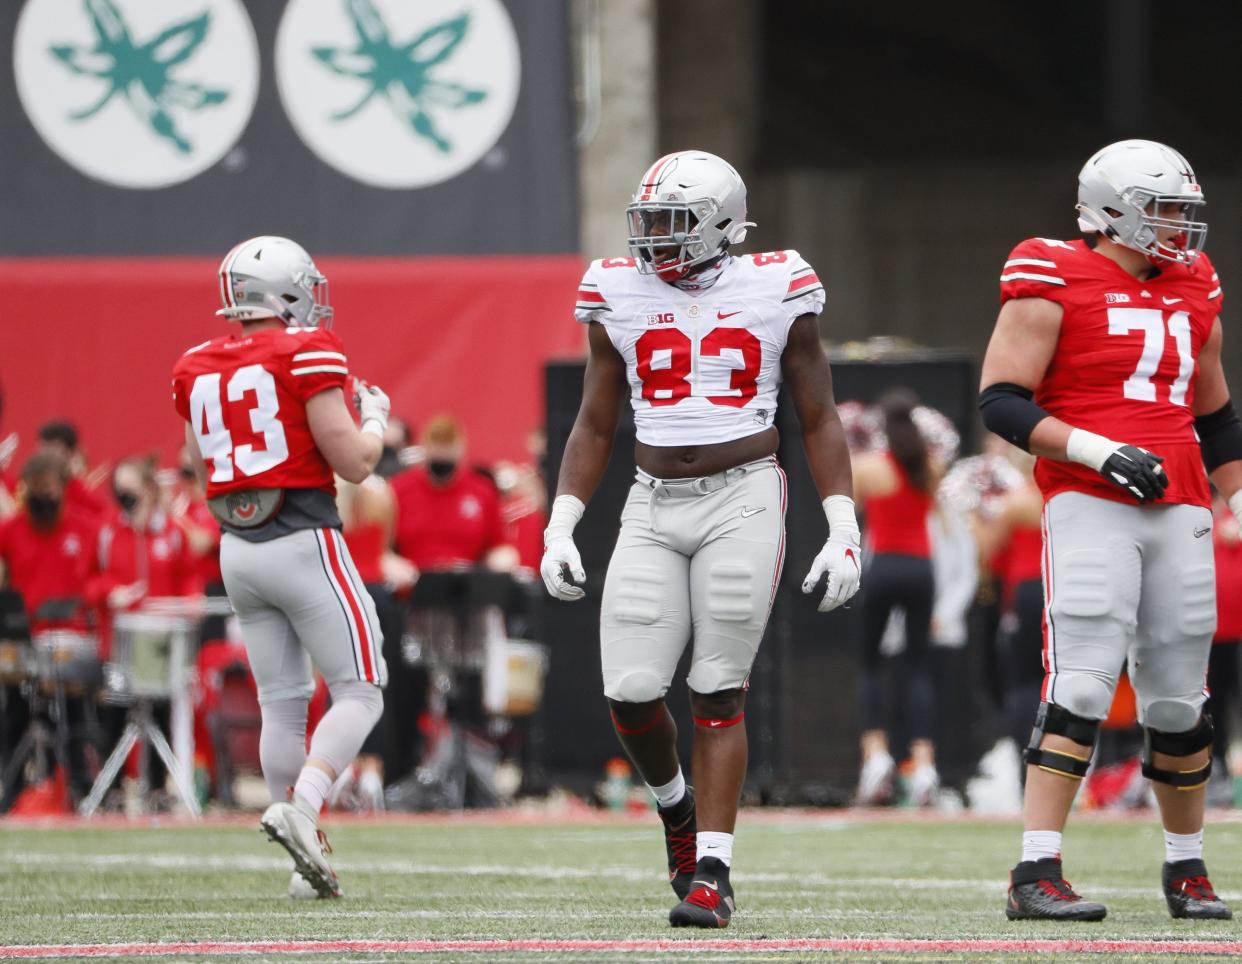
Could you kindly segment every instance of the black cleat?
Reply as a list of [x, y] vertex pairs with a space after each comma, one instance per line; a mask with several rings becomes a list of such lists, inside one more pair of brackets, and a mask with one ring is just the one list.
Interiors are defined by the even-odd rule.
[[1005, 915], [1011, 920], [1028, 919], [1079, 921], [1098, 921], [1104, 919], [1107, 911], [1104, 905], [1084, 900], [1074, 892], [1070, 883], [1063, 878], [1061, 860], [1057, 858], [1044, 858], [1037, 861], [1023, 861], [1012, 870]]
[[697, 863], [687, 896], [669, 912], [669, 923], [675, 927], [725, 928], [735, 907], [733, 893], [729, 880], [729, 867], [717, 858], [705, 857]]
[[1164, 863], [1162, 874], [1163, 890], [1172, 918], [1231, 920], [1232, 910], [1215, 894], [1202, 859], [1187, 859], [1179, 861]]
[[682, 799], [668, 808], [657, 807], [657, 811], [664, 825], [665, 840], [668, 863], [669, 881], [677, 897], [684, 900], [687, 895], [696, 866], [697, 827], [695, 801], [692, 787], [687, 786]]

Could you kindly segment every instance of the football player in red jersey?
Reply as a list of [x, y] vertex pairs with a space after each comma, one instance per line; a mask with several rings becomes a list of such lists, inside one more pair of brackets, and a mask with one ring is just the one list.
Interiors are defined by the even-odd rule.
[[1210, 772], [1211, 720], [1203, 711], [1205, 674], [1216, 617], [1208, 474], [1236, 514], [1242, 514], [1242, 427], [1233, 409], [1221, 363], [1221, 284], [1202, 248], [1207, 225], [1197, 218], [1205, 198], [1189, 164], [1177, 151], [1151, 141], [1129, 140], [1107, 146], [1090, 158], [1079, 175], [1077, 211], [1082, 240], [1028, 239], [1013, 250], [1001, 273], [1001, 309], [984, 363], [980, 407], [987, 428], [1038, 456], [1035, 476], [1044, 498], [1044, 682], [1035, 727], [1028, 747], [1022, 859], [1012, 872], [1006, 914], [1012, 919], [1100, 920], [1106, 907], [1080, 898], [1061, 875], [1061, 834], [1079, 782], [1088, 770], [1100, 720], [1106, 717], [1123, 664], [1136, 690], [1145, 738], [1143, 770], [1158, 800], [1165, 834], [1164, 894], [1173, 917], [1228, 918], [1231, 911], [1213, 892], [1201, 854], [1205, 791]]
[[[298, 875], [321, 897], [339, 896], [340, 891], [317, 815], [335, 779], [345, 769], [380, 716], [386, 671], [376, 610], [343, 541], [332, 472], [354, 483], [365, 480], [380, 457], [390, 402], [380, 389], [350, 380], [343, 344], [326, 324], [331, 317], [326, 281], [304, 249], [288, 239], [266, 236], [244, 241], [227, 254], [220, 268], [221, 316], [241, 323], [241, 331], [190, 348], [176, 364], [173, 375], [174, 403], [187, 424], [187, 448], [205, 461], [208, 503], [221, 525], [220, 563], [227, 593], [239, 619], [262, 710], [261, 763], [273, 802], [261, 819], [263, 829], [290, 852]], [[308, 752], [305, 747], [307, 708], [313, 691], [312, 662], [328, 683], [333, 704], [316, 728]], [[355, 424], [344, 391], [358, 392], [361, 429]]]
[[[595, 260], [579, 289], [576, 317], [589, 326], [589, 351], [581, 406], [567, 444], [547, 528], [541, 571], [550, 594], [567, 601], [583, 598], [585, 574], [572, 534], [609, 461], [622, 404], [629, 398], [635, 413], [637, 477], [628, 498], [603, 590], [600, 637], [604, 686], [618, 738], [655, 796], [664, 825], [671, 885], [680, 901], [669, 913], [673, 926], [726, 927], [734, 907], [729, 875], [737, 808], [747, 763], [747, 740], [743, 720], [746, 685], [779, 579], [784, 556], [785, 479], [775, 457], [779, 441], [773, 418], [779, 385], [787, 380], [802, 428], [809, 465], [827, 515], [829, 537], [802, 586], [809, 593], [827, 576], [821, 611], [846, 602], [859, 588], [859, 531], [853, 502], [850, 461], [816, 321], [824, 303], [824, 289], [814, 271], [794, 250], [734, 257], [730, 249], [745, 238], [746, 188], [736, 171], [718, 156], [686, 150], [661, 158], [644, 174], [628, 211], [631, 257]], [[692, 635], [695, 643], [688, 681], [694, 722], [693, 776], [698, 793], [687, 787], [676, 752], [676, 726], [663, 700], [681, 654]]]

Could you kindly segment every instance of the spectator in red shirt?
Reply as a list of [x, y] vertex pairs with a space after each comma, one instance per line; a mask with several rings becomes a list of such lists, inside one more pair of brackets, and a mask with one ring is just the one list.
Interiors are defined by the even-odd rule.
[[[147, 597], [185, 596], [198, 594], [203, 590], [197, 563], [185, 533], [162, 507], [153, 463], [147, 459], [129, 458], [119, 463], [113, 474], [113, 489], [116, 507], [99, 532], [95, 572], [87, 587], [88, 601], [107, 616], [120, 611], [136, 609]], [[105, 639], [108, 620], [102, 620]]]
[[221, 536], [220, 526], [207, 505], [204, 489], [188, 452], [183, 448], [180, 454], [177, 481], [169, 506], [169, 513], [186, 535], [192, 554], [196, 560], [199, 579], [209, 595], [224, 595], [224, 591], [219, 559]]
[[1218, 494], [1214, 501], [1213, 535], [1217, 588], [1217, 627], [1209, 657], [1208, 678], [1209, 699], [1208, 708], [1214, 722], [1213, 745], [1213, 771], [1208, 790], [1208, 803], [1215, 805], [1231, 806], [1233, 802], [1233, 783], [1227, 753], [1233, 733], [1232, 717], [1239, 698], [1238, 652], [1242, 639], [1242, 573], [1242, 533], [1237, 520]]
[[421, 570], [446, 569], [483, 564], [501, 570], [513, 568], [517, 554], [505, 541], [499, 495], [493, 481], [463, 465], [466, 443], [458, 423], [451, 416], [439, 415], [429, 422], [422, 435], [424, 463], [391, 479], [399, 508], [395, 539], [397, 551]]
[[47, 604], [54, 600], [82, 599], [85, 595], [97, 529], [91, 519], [67, 503], [65, 494], [70, 472], [64, 459], [52, 452], [44, 451], [33, 455], [23, 466], [21, 481], [23, 496], [21, 511], [0, 525], [0, 582], [7, 578], [9, 586], [21, 594], [31, 621], [32, 632], [61, 627], [85, 628], [85, 613], [80, 611], [74, 616], [53, 613]]
[[69, 470], [70, 477], [65, 489], [65, 503], [85, 513], [100, 523], [108, 510], [108, 503], [95, 489], [84, 480], [86, 473], [85, 457], [79, 446], [79, 437], [75, 426], [68, 421], [59, 420], [45, 423], [38, 431], [39, 450], [53, 452], [63, 458]]

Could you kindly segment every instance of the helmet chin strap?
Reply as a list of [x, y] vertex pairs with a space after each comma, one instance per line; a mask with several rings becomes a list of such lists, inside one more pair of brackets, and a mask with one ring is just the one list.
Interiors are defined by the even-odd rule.
[[713, 258], [699, 265], [695, 265], [687, 275], [672, 282], [674, 286], [686, 291], [702, 290], [710, 287], [715, 284], [723, 272], [729, 258], [727, 248], [720, 252]]

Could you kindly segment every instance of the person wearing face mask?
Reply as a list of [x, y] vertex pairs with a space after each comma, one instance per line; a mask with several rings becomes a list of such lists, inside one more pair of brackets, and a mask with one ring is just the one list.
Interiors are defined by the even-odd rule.
[[108, 647], [110, 617], [119, 612], [137, 609], [146, 597], [188, 596], [200, 594], [203, 587], [197, 562], [186, 533], [162, 506], [154, 465], [149, 459], [133, 457], [120, 461], [111, 478], [114, 506], [99, 531], [93, 573], [87, 587], [87, 600], [100, 611], [101, 643], [105, 653]]
[[65, 627], [85, 629], [84, 614], [79, 612], [66, 621], [63, 615], [53, 616], [44, 606], [49, 600], [79, 598], [85, 596], [96, 537], [96, 527], [90, 516], [65, 503], [65, 491], [70, 475], [67, 463], [57, 454], [45, 451], [34, 454], [23, 466], [17, 494], [20, 507], [18, 513], [0, 524], [0, 582], [21, 594], [31, 621], [32, 632]]
[[397, 551], [421, 571], [481, 565], [506, 571], [514, 566], [517, 552], [505, 542], [499, 495], [493, 482], [463, 463], [467, 441], [456, 420], [446, 414], [430, 419], [421, 436], [425, 462], [391, 480], [398, 506], [395, 542]]

